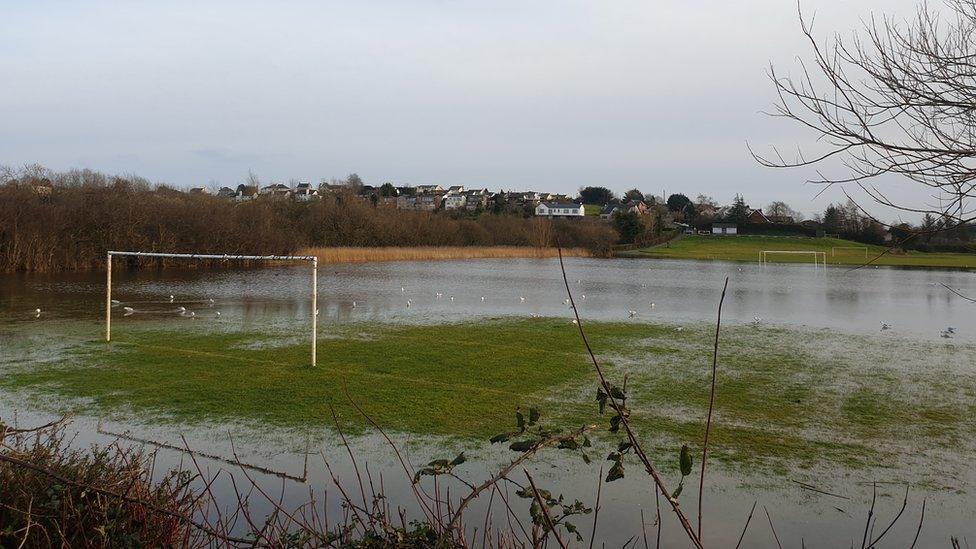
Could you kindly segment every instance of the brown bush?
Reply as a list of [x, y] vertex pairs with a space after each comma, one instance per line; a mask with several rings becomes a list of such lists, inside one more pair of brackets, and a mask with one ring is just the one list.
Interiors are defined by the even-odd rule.
[[[307, 247], [516, 246], [550, 247], [558, 243], [564, 247], [582, 247], [601, 255], [616, 239], [615, 231], [597, 220], [541, 220], [512, 215], [453, 216], [442, 213], [408, 211], [379, 207], [351, 195], [329, 195], [319, 200], [300, 202], [284, 199], [258, 199], [240, 202], [209, 195], [184, 193], [164, 186], [154, 186], [137, 177], [108, 177], [88, 170], [54, 174], [39, 168], [0, 178], [0, 271], [68, 271], [103, 267], [107, 250], [132, 250], [183, 253], [290, 254]], [[166, 261], [151, 261], [128, 258], [126, 266], [166, 265]]]

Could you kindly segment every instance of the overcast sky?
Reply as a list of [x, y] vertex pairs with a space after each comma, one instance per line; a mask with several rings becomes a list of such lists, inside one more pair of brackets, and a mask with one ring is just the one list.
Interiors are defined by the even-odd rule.
[[[129, 172], [181, 186], [237, 185], [251, 169], [265, 182], [340, 177], [355, 171], [368, 183], [467, 185], [573, 193], [583, 185], [605, 185], [618, 192], [635, 187], [647, 192], [705, 193], [727, 203], [739, 191], [753, 207], [779, 199], [808, 214], [844, 197], [838, 189], [814, 200], [818, 188], [803, 183], [810, 171], [773, 171], [756, 165], [746, 147], [811, 145], [812, 136], [787, 122], [760, 115], [775, 99], [764, 70], [771, 61], [779, 70], [796, 69], [796, 56], [810, 57], [798, 27], [794, 0], [489, 1], [479, 2], [418, 1], [294, 2], [0, 2], [0, 164], [20, 165], [35, 162], [57, 170], [86, 167], [112, 173]], [[816, 33], [849, 32], [873, 13], [911, 14], [915, 2], [906, 0], [803, 0], [803, 11], [817, 14]], [[898, 197], [926, 200], [911, 184], [895, 180], [887, 188]], [[898, 217], [879, 208], [876, 212], [889, 220]]]

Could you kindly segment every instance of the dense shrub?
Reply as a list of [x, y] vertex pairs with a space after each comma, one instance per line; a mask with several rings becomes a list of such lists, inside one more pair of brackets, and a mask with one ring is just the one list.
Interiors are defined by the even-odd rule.
[[[101, 268], [107, 250], [131, 250], [192, 253], [289, 254], [310, 246], [551, 246], [557, 242], [565, 247], [585, 247], [600, 255], [616, 241], [616, 231], [598, 220], [582, 219], [549, 221], [512, 215], [486, 215], [453, 218], [440, 213], [398, 210], [376, 205], [351, 195], [331, 195], [307, 202], [262, 197], [240, 202], [203, 194], [190, 194], [151, 185], [136, 178], [110, 178], [91, 172], [73, 172], [66, 174], [47, 174], [46, 178], [18, 177], [0, 186], [0, 271], [56, 271]], [[133, 259], [128, 265], [136, 267], [140, 263]], [[36, 190], [41, 182], [46, 192]]]

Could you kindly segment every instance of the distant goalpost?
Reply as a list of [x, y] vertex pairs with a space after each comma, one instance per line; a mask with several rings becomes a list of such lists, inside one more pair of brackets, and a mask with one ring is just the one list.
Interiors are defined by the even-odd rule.
[[832, 257], [836, 256], [836, 250], [863, 250], [865, 259], [868, 257], [868, 247], [862, 246], [838, 246], [831, 248], [831, 255]]
[[759, 252], [759, 262], [762, 267], [768, 262], [768, 255], [773, 254], [794, 254], [813, 255], [815, 268], [819, 267], [822, 264], [826, 268], [826, 252], [819, 251], [795, 250], [763, 250]]
[[257, 261], [308, 261], [312, 263], [312, 281], [311, 304], [312, 309], [311, 336], [311, 366], [316, 367], [317, 318], [318, 314], [317, 301], [317, 256], [246, 255], [165, 253], [122, 251], [107, 251], [106, 283], [106, 300], [105, 304], [106, 318], [106, 327], [105, 338], [106, 342], [111, 342], [112, 298], [112, 260], [114, 256], [152, 257], [161, 258], [198, 259]]

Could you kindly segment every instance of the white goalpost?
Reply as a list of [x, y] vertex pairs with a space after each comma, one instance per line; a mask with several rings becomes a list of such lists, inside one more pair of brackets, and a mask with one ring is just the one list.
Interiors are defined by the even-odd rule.
[[826, 266], [826, 252], [819, 251], [795, 250], [763, 250], [759, 252], [759, 262], [762, 267], [768, 262], [768, 254], [796, 254], [813, 255], [815, 268], [820, 266], [821, 262], [825, 268]]
[[868, 257], [868, 248], [863, 246], [840, 246], [836, 247], [831, 247], [831, 256], [834, 257], [836, 256], [836, 250], [863, 250], [865, 259]]
[[167, 258], [229, 260], [258, 261], [308, 261], [312, 263], [312, 284], [311, 307], [312, 311], [311, 334], [311, 366], [316, 367], [317, 319], [318, 314], [317, 301], [317, 256], [289, 256], [269, 255], [265, 256], [251, 255], [207, 254], [164, 253], [121, 251], [107, 251], [106, 285], [106, 329], [105, 336], [106, 342], [111, 342], [112, 298], [112, 256], [125, 256]]

